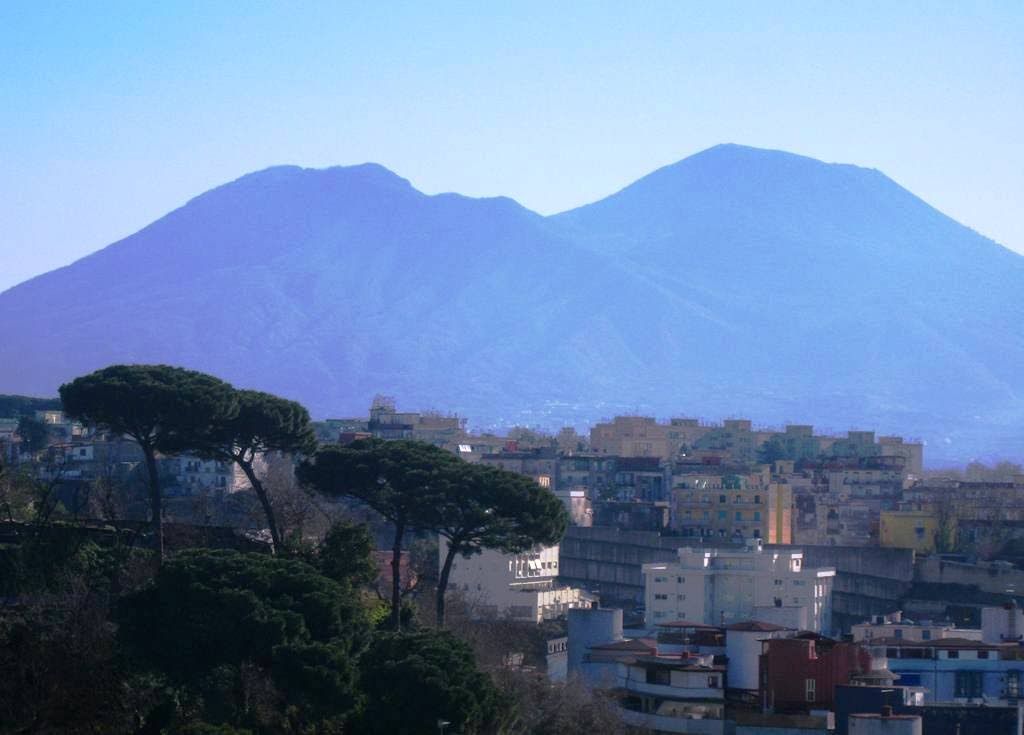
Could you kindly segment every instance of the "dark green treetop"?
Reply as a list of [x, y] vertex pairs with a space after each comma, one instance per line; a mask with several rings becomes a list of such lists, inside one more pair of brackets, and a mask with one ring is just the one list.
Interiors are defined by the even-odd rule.
[[75, 379], [59, 388], [65, 414], [101, 429], [130, 436], [143, 445], [162, 451], [173, 451], [191, 448], [197, 436], [215, 422], [234, 417], [238, 411], [235, 393], [230, 385], [213, 376], [183, 368], [164, 365], [114, 365]]
[[447, 731], [469, 735], [485, 732], [487, 727], [498, 720], [502, 711], [503, 701], [489, 677], [478, 670], [472, 650], [466, 643], [443, 631], [425, 631], [412, 634], [383, 633], [378, 636], [360, 659], [361, 684], [368, 699], [356, 731], [370, 735], [410, 735], [433, 732], [439, 721], [448, 722]]
[[312, 461], [306, 461], [297, 469], [300, 482], [327, 496], [353, 498], [372, 508], [394, 526], [391, 568], [392, 575], [391, 624], [396, 631], [401, 627], [401, 563], [402, 543], [407, 529], [436, 530], [437, 508], [443, 503], [452, 475], [452, 467], [462, 461], [434, 445], [413, 441], [385, 441], [370, 439], [357, 441], [347, 446], [322, 448]]
[[560, 541], [568, 524], [567, 514], [562, 503], [550, 490], [539, 485], [534, 479], [502, 469], [477, 464], [459, 463], [450, 469], [450, 478], [442, 502], [437, 505], [431, 525], [448, 541], [448, 547], [440, 573], [437, 589], [437, 613], [439, 626], [444, 624], [444, 597], [452, 564], [456, 555], [468, 557], [488, 547], [511, 553], [519, 553], [540, 545], [550, 546]]
[[[224, 550], [189, 550], [176, 555], [161, 567], [152, 585], [123, 599], [120, 610], [120, 640], [132, 657], [143, 666], [167, 676], [173, 683], [211, 701], [216, 699], [208, 690], [212, 681], [225, 678], [237, 683], [245, 666], [269, 678], [290, 704], [315, 717], [344, 717], [357, 703], [356, 659], [369, 639], [370, 626], [363, 605], [350, 588], [325, 577], [309, 565], [296, 560]], [[220, 688], [231, 693], [235, 683]]]

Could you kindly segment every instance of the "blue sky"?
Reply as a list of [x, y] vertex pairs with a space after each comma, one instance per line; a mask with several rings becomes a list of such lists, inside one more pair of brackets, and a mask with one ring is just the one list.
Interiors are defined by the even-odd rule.
[[546, 214], [601, 198], [652, 170], [723, 141], [780, 149], [877, 168], [949, 215], [1020, 253], [1024, 249], [1024, 1], [1001, 2], [512, 3], [0, 2], [0, 289], [72, 261], [136, 230], [210, 187], [275, 163], [321, 166], [377, 161], [429, 192], [454, 191], [477, 196], [504, 194]]

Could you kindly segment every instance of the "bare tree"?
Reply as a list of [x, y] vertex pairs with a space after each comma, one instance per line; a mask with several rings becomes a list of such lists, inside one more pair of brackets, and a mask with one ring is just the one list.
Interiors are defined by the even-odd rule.
[[545, 677], [530, 673], [505, 670], [491, 674], [497, 685], [513, 702], [505, 721], [497, 728], [501, 735], [624, 735], [627, 731], [613, 698], [604, 692], [590, 688], [581, 680], [571, 679], [565, 683], [552, 683]]

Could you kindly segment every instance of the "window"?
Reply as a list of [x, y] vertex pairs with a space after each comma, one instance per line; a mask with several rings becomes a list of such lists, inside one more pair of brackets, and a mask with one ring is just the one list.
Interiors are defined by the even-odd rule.
[[902, 629], [896, 628], [894, 631], [894, 637], [898, 639], [902, 639], [903, 637], [903, 633]]
[[814, 702], [816, 699], [816, 680], [812, 678], [807, 678], [805, 681], [805, 693], [807, 702]]
[[666, 669], [662, 669], [646, 669], [646, 683], [651, 684], [669, 685], [671, 681], [670, 676], [670, 671]]
[[761, 496], [759, 495], [754, 495], [754, 501], [753, 499], [754, 504], [760, 504], [761, 502]]
[[736, 511], [735, 514], [735, 520], [737, 521], [741, 521], [743, 520], [743, 516], [742, 511]]
[[1020, 686], [1020, 671], [1008, 671], [1006, 678], [1006, 696], [1009, 698], [1016, 698], [1019, 696]]
[[949, 659], [959, 659], [959, 652], [954, 650], [946, 651], [946, 657]]
[[779, 579], [775, 579], [774, 581], [774, 585], [776, 586], [780, 586], [783, 584], [783, 580]]
[[726, 503], [727, 501], [727, 496], [723, 494], [719, 496], [719, 502], [722, 503]]
[[985, 650], [982, 650], [977, 652], [977, 658], [980, 659], [988, 659], [989, 657], [989, 651]]
[[679, 584], [683, 584], [685, 581], [684, 577], [680, 577], [677, 577], [677, 583]]
[[654, 597], [655, 600], [666, 600], [668, 599], [668, 595], [666, 594], [655, 594]]
[[667, 578], [663, 576], [655, 576], [654, 578], [654, 582], [657, 583], [665, 583], [667, 580]]
[[931, 638], [931, 631], [929, 630], [923, 630], [922, 633], [922, 640], [930, 640]]
[[708, 688], [718, 688], [718, 684], [719, 680], [717, 676], [708, 676]]
[[721, 520], [725, 520], [727, 517], [727, 512], [723, 510], [722, 510], [718, 512], [718, 518]]
[[960, 698], [978, 698], [982, 696], [982, 672], [978, 671], [956, 671], [954, 683], [955, 685], [955, 697]]

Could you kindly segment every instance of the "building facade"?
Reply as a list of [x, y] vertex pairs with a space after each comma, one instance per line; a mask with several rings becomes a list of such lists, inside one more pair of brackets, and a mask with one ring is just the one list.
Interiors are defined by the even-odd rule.
[[792, 628], [826, 632], [831, 629], [831, 593], [835, 570], [831, 568], [804, 568], [802, 551], [765, 551], [759, 540], [750, 540], [743, 550], [679, 548], [676, 563], [645, 564], [642, 570], [645, 586], [645, 624], [650, 627], [670, 620], [683, 619], [708, 624], [721, 625], [750, 620], [760, 620]]
[[[449, 578], [449, 590], [459, 594], [479, 616], [496, 616], [538, 623], [542, 621], [565, 616], [570, 609], [591, 606], [595, 599], [583, 589], [558, 585], [559, 546], [538, 548], [521, 554], [506, 554], [497, 550], [487, 549], [468, 558], [456, 556]], [[447, 542], [442, 536], [439, 541], [439, 565], [443, 563], [447, 550]]]

